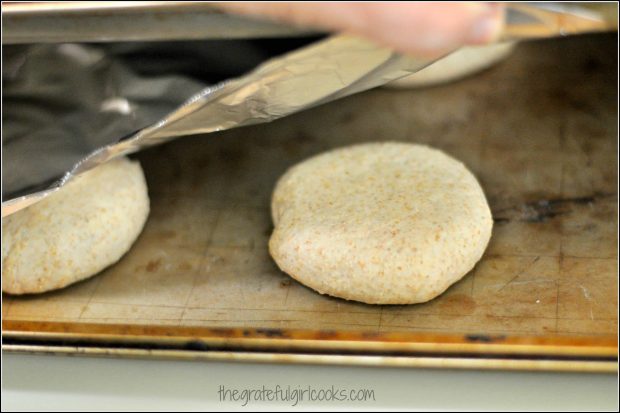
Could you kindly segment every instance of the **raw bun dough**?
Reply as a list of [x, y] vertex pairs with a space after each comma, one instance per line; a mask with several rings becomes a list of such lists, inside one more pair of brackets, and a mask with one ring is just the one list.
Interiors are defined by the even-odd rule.
[[269, 243], [270, 253], [280, 269], [319, 293], [372, 304], [408, 304], [425, 302], [439, 295], [470, 271], [481, 257], [490, 239], [493, 223], [490, 210], [482, 190], [476, 179], [463, 164], [440, 151], [421, 145], [390, 142], [363, 144], [330, 151], [307, 160], [291, 168], [280, 178], [272, 197], [272, 217], [275, 227]]
[[509, 42], [480, 46], [464, 47], [414, 74], [394, 81], [387, 84], [386, 87], [393, 88], [412, 88], [429, 86], [448, 82], [462, 78], [480, 71], [489, 67], [505, 58], [511, 53], [515, 46], [515, 42]]
[[89, 277], [118, 261], [129, 249], [140, 233], [146, 221], [149, 211], [149, 201], [145, 179], [140, 163], [121, 158], [104, 164], [76, 178], [60, 190], [41, 201], [2, 220], [2, 291], [12, 294], [39, 293], [60, 288]]

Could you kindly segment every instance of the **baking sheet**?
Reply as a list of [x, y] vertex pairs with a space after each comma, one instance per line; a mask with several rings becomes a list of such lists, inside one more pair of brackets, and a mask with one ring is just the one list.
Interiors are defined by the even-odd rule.
[[[182, 139], [139, 153], [149, 184], [152, 211], [146, 227], [131, 251], [118, 263], [93, 278], [63, 290], [33, 297], [3, 297], [2, 311], [5, 334], [76, 330], [85, 338], [94, 324], [110, 325], [91, 329], [121, 336], [136, 325], [148, 342], [150, 328], [173, 339], [181, 327], [208, 328], [210, 337], [219, 333], [212, 328], [241, 329], [271, 329], [285, 335], [294, 330], [368, 333], [380, 341], [383, 335], [402, 333], [445, 334], [484, 338], [490, 335], [509, 341], [529, 336], [529, 343], [584, 343], [588, 347], [605, 346], [617, 355], [617, 84], [616, 34], [578, 37], [521, 44], [508, 60], [477, 76], [445, 86], [412, 91], [376, 89], [266, 124]], [[480, 180], [493, 210], [495, 225], [492, 240], [484, 256], [474, 270], [437, 299], [425, 304], [406, 306], [371, 306], [318, 295], [280, 272], [267, 253], [267, 241], [272, 228], [269, 216], [269, 195], [278, 177], [291, 165], [319, 152], [350, 144], [381, 140], [429, 143], [464, 161]], [[325, 335], [312, 335], [314, 342], [325, 345]]]

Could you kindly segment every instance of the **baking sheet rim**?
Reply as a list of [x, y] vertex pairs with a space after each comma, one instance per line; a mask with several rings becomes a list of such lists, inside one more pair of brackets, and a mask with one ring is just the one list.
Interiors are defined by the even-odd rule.
[[322, 365], [410, 368], [498, 370], [519, 371], [542, 371], [596, 373], [618, 373], [618, 361], [608, 360], [562, 360], [458, 357], [456, 358], [440, 357], [361, 355], [319, 354], [301, 354], [216, 351], [208, 352], [181, 350], [156, 350], [117, 348], [56, 346], [26, 345], [3, 345], [3, 352], [19, 354], [45, 354], [75, 356], [106, 357], [117, 357], [139, 359], [154, 359], [186, 361], [190, 360], [224, 362], [235, 362]]
[[280, 329], [215, 328], [183, 326], [164, 326], [18, 321], [2, 321], [3, 350], [5, 339], [21, 340], [25, 342], [50, 341], [84, 341], [95, 344], [126, 343], [140, 343], [145, 345], [185, 345], [191, 343], [228, 349], [243, 350], [247, 349], [284, 351], [291, 350], [366, 352], [370, 354], [384, 352], [402, 352], [406, 353], [494, 355], [498, 354], [572, 357], [618, 357], [618, 342], [615, 336], [586, 337], [572, 336], [516, 336], [476, 334], [445, 334], [414, 332], [377, 333], [371, 332]]

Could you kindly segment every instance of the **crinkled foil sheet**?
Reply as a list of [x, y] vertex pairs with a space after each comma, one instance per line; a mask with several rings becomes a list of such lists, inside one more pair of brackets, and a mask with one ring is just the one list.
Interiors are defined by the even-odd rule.
[[[116, 157], [124, 155], [183, 136], [206, 133], [271, 121], [314, 106], [375, 87], [412, 73], [428, 65], [430, 61], [403, 56], [362, 39], [341, 35], [327, 38], [268, 60], [242, 76], [211, 85], [199, 79], [173, 71], [153, 76], [139, 75], [105, 46], [73, 44], [20, 46], [5, 47], [3, 70], [3, 217], [35, 203], [87, 171]], [[174, 43], [169, 43], [168, 48], [180, 47]]]

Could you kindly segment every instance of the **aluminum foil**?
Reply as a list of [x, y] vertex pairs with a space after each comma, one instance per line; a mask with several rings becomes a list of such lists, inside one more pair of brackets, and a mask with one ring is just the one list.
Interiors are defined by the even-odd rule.
[[403, 55], [358, 38], [341, 35], [331, 37], [267, 61], [244, 76], [209, 86], [195, 79], [176, 74], [156, 77], [141, 77], [106, 53], [105, 48], [79, 44], [40, 45], [11, 50], [3, 69], [3, 216], [35, 203], [85, 172], [116, 157], [124, 155], [183, 136], [206, 133], [271, 121], [308, 108], [380, 85], [415, 72], [432, 62]]

